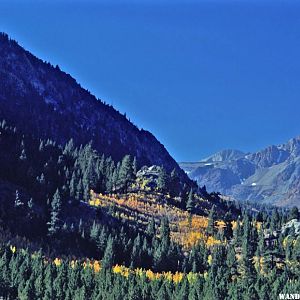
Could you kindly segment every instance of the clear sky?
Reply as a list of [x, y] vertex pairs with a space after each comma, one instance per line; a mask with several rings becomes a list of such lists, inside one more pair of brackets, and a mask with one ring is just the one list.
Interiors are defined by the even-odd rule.
[[76, 78], [79, 83], [129, 117], [135, 124], [152, 132], [178, 161], [196, 161], [221, 149], [234, 148], [246, 151], [254, 151], [271, 144], [280, 143], [300, 134], [300, 4], [298, 0], [224, 1], [113, 1], [0, 1], [0, 28], [37, 56], [56, 65]]

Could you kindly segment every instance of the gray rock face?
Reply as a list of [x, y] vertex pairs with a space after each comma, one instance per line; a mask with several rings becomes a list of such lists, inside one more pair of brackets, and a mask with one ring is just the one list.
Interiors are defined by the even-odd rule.
[[262, 150], [255, 153], [245, 154], [239, 151], [233, 150], [222, 151], [198, 163], [180, 163], [181, 167], [187, 172], [190, 178], [197, 181], [200, 186], [206, 185], [208, 192], [217, 191], [234, 199], [256, 201], [272, 204], [279, 206], [296, 206], [300, 207], [300, 136], [290, 140], [284, 144], [276, 146], [270, 146]]
[[245, 153], [241, 151], [237, 150], [230, 149], [226, 149], [216, 153], [202, 160], [202, 162], [210, 163], [211, 162], [219, 162], [235, 160], [239, 158], [241, 158], [245, 156]]
[[284, 233], [288, 232], [286, 231], [294, 230], [294, 233], [298, 235], [300, 234], [300, 223], [297, 219], [293, 219], [291, 220], [282, 226], [281, 232]]

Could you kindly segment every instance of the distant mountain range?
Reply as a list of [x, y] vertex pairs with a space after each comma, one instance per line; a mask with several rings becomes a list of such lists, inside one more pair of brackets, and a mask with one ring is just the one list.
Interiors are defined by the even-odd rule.
[[124, 155], [129, 154], [136, 157], [139, 165], [161, 165], [170, 173], [175, 167], [183, 181], [190, 181], [165, 148], [150, 132], [138, 128], [111, 106], [98, 99], [78, 84], [74, 78], [60, 70], [58, 66], [54, 67], [49, 63], [43, 61], [24, 49], [15, 41], [10, 39], [6, 33], [0, 33], [0, 118], [21, 129], [25, 133], [29, 133], [37, 138], [49, 138], [61, 144], [65, 144], [72, 137], [76, 145], [85, 144], [91, 141], [94, 148], [107, 156], [111, 156], [115, 160], [120, 160]]
[[197, 181], [200, 186], [206, 185], [208, 192], [217, 191], [224, 195], [230, 196], [232, 199], [256, 201], [263, 203], [273, 204], [279, 206], [296, 206], [300, 207], [300, 136], [299, 136], [288, 141], [287, 143], [276, 146], [272, 145], [260, 151], [253, 153], [244, 153], [238, 150], [224, 150], [198, 162], [184, 162], [179, 165], [186, 171], [190, 178]]

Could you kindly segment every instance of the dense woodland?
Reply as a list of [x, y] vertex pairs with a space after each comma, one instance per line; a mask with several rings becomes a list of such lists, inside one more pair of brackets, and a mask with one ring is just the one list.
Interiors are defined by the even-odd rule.
[[194, 183], [182, 183], [175, 170], [169, 173], [159, 166], [149, 173], [136, 159], [127, 155], [118, 163], [94, 150], [92, 143], [76, 147], [72, 140], [62, 146], [50, 140], [39, 140], [21, 133], [3, 120], [0, 124], [0, 257], [0, 296], [9, 299], [214, 299], [276, 299], [279, 293], [299, 291], [300, 236], [296, 225], [299, 219], [298, 209], [282, 210], [268, 207], [256, 209], [250, 206], [223, 200], [216, 193], [208, 194], [204, 188], [197, 188]]

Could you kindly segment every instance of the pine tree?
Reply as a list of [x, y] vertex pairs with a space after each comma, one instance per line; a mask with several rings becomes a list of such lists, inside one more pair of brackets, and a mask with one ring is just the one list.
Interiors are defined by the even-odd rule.
[[53, 279], [54, 275], [53, 268], [52, 264], [48, 264], [48, 265], [46, 268], [45, 274], [45, 278], [44, 283], [45, 281], [45, 287], [43, 300], [51, 300], [55, 299], [54, 295], [53, 284]]
[[245, 213], [243, 220], [243, 228], [242, 249], [242, 261], [241, 259], [242, 274], [247, 280], [248, 282], [252, 282], [253, 278], [254, 278], [255, 272], [254, 267], [252, 261], [254, 254], [254, 245], [255, 241], [253, 239], [251, 228], [251, 222], [248, 215], [246, 214]]
[[96, 243], [96, 242], [99, 237], [99, 228], [100, 230], [98, 223], [97, 225], [95, 221], [94, 221], [90, 231], [90, 237], [92, 241]]
[[61, 199], [59, 190], [57, 189], [53, 197], [51, 204], [50, 221], [48, 224], [48, 234], [52, 236], [53, 235], [54, 235], [59, 231], [60, 227], [60, 221], [61, 203]]
[[80, 179], [77, 185], [76, 194], [76, 199], [78, 202], [83, 200], [83, 199], [84, 190], [82, 180]]
[[45, 177], [43, 173], [42, 172], [40, 176], [37, 176], [37, 180], [40, 185], [43, 186], [44, 186], [46, 182]]
[[271, 222], [270, 227], [271, 231], [277, 230], [280, 226], [280, 219], [279, 214], [277, 209], [275, 208], [272, 213], [271, 220]]
[[164, 168], [162, 167], [160, 170], [159, 175], [157, 181], [157, 187], [159, 191], [163, 193], [167, 191], [168, 187], [168, 177], [166, 172]]
[[30, 300], [35, 298], [35, 296], [34, 281], [33, 276], [31, 276], [29, 280], [26, 282], [25, 283], [25, 287], [22, 287], [22, 286], [20, 283], [18, 295], [20, 300]]
[[118, 179], [118, 189], [126, 193], [134, 177], [133, 170], [133, 164], [130, 155], [126, 155], [123, 159], [120, 167]]
[[141, 239], [140, 234], [138, 234], [134, 241], [131, 254], [131, 262], [130, 266], [131, 268], [135, 268], [139, 266], [140, 266], [141, 262], [141, 249], [142, 251]]
[[170, 231], [169, 222], [167, 218], [163, 217], [161, 222], [160, 231], [160, 243], [155, 244], [154, 255], [154, 269], [157, 271], [161, 271], [168, 267], [169, 262], [168, 261], [168, 253], [170, 250], [170, 242], [171, 244], [170, 237]]
[[193, 213], [195, 208], [195, 204], [193, 190], [191, 189], [189, 193], [187, 202], [186, 207], [186, 208], [189, 213]]
[[21, 147], [20, 145], [21, 151], [21, 153], [19, 158], [21, 161], [25, 161], [27, 158], [25, 147], [24, 141], [22, 139], [21, 143]]
[[88, 202], [90, 198], [90, 189], [91, 189], [89, 177], [88, 172], [86, 171], [83, 176], [82, 182], [83, 194], [83, 198], [85, 202]]
[[133, 162], [133, 174], [135, 177], [138, 171], [138, 166], [136, 157], [134, 157]]
[[150, 237], [154, 237], [155, 235], [156, 230], [155, 225], [155, 220], [153, 216], [147, 226], [146, 232]]
[[95, 169], [96, 163], [95, 158], [92, 156], [91, 156], [88, 161], [87, 167], [85, 172], [89, 185], [91, 189], [95, 189], [97, 185], [98, 180], [97, 173]]
[[41, 271], [43, 270], [42, 268], [39, 272], [39, 273], [35, 280], [34, 285], [36, 297], [38, 299], [42, 299], [42, 297], [44, 293], [45, 288], [44, 283], [44, 272]]
[[297, 207], [293, 207], [290, 211], [289, 216], [288, 220], [289, 218], [289, 220], [296, 219], [298, 220], [299, 216], [299, 211]]
[[207, 233], [212, 236], [214, 235], [215, 229], [216, 216], [215, 205], [213, 205], [208, 216], [208, 220]]
[[16, 190], [15, 195], [15, 200], [14, 205], [15, 207], [19, 207], [23, 205], [24, 204], [21, 200], [20, 197], [19, 192], [20, 191]]
[[166, 216], [162, 218], [161, 227], [161, 239], [163, 247], [167, 249], [169, 247], [170, 243], [170, 231], [169, 222]]
[[170, 175], [170, 179], [169, 188], [171, 196], [173, 196], [174, 197], [179, 195], [180, 189], [180, 180], [177, 173], [175, 169], [173, 169]]
[[75, 148], [73, 139], [71, 138], [65, 146], [63, 152], [64, 155], [68, 156], [72, 156], [72, 155], [74, 152]]
[[114, 242], [112, 237], [110, 235], [107, 241], [106, 247], [103, 258], [102, 259], [102, 266], [104, 270], [107, 270], [112, 268], [114, 261]]
[[76, 182], [77, 182], [76, 178], [75, 171], [73, 171], [69, 186], [70, 196], [70, 197], [74, 199], [76, 196]]
[[31, 209], [32, 211], [34, 204], [33, 200], [31, 197], [30, 199], [27, 203], [27, 205], [30, 211]]

